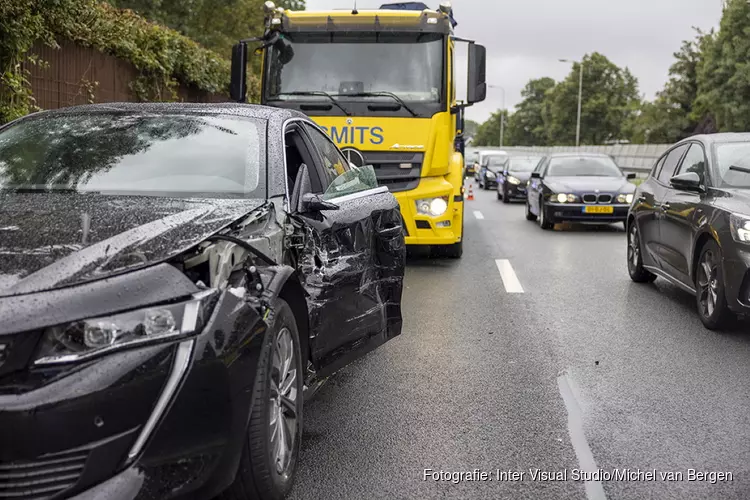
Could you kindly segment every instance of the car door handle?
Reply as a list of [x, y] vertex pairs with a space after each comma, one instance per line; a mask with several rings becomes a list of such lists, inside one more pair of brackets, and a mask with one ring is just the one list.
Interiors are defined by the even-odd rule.
[[667, 211], [671, 209], [671, 205], [668, 203], [663, 203], [662, 205], [661, 203], [661, 208], [663, 211]]
[[637, 198], [637, 201], [642, 202], [646, 202], [647, 200], [647, 198], [645, 196], [641, 195]]

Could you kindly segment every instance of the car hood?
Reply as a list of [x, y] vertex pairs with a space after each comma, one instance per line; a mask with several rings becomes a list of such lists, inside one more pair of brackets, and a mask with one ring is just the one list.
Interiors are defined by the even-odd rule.
[[572, 177], [548, 177], [544, 179], [545, 185], [555, 192], [569, 192], [573, 193], [594, 192], [597, 190], [608, 193], [631, 193], [635, 191], [636, 187], [625, 178], [613, 177], [599, 177], [576, 176]]
[[0, 193], [0, 296], [17, 295], [62, 287], [102, 278], [157, 263], [183, 252], [264, 204], [264, 200], [232, 199], [190, 199], [63, 193]]
[[750, 189], [734, 188], [724, 188], [713, 191], [717, 198], [717, 205], [729, 211], [750, 216]]
[[530, 180], [531, 172], [518, 172], [510, 170], [508, 174], [518, 179], [522, 182], [524, 183]]

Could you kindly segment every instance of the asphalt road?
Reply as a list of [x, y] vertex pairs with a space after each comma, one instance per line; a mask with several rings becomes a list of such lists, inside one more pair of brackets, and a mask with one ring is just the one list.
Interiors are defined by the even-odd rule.
[[[449, 498], [574, 498], [589, 499], [750, 498], [750, 335], [748, 322], [722, 334], [705, 330], [695, 313], [692, 297], [662, 280], [648, 286], [631, 283], [626, 270], [626, 237], [621, 225], [602, 228], [564, 227], [550, 233], [525, 220], [523, 204], [503, 205], [493, 191], [475, 191], [475, 200], [466, 202], [464, 258], [458, 261], [411, 258], [407, 268], [403, 335], [335, 375], [306, 406], [301, 462], [292, 499]], [[491, 472], [492, 481], [424, 481], [424, 469]], [[626, 470], [643, 475], [627, 480], [575, 481], [575, 470]], [[689, 470], [733, 473], [733, 481], [690, 481]], [[568, 474], [566, 482], [531, 479], [530, 469]], [[525, 472], [522, 481], [497, 480], [496, 470]], [[661, 473], [680, 472], [682, 481], [663, 481]], [[645, 474], [656, 469], [654, 481]]]

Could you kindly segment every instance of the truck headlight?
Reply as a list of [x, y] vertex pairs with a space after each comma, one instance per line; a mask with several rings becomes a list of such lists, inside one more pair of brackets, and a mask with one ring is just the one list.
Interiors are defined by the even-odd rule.
[[738, 214], [730, 214], [730, 227], [732, 235], [735, 241], [745, 243], [750, 243], [750, 218], [746, 216]]
[[631, 204], [634, 198], [633, 194], [619, 194], [616, 199], [617, 202], [621, 204]]
[[563, 193], [554, 194], [550, 195], [550, 201], [558, 203], [574, 203], [578, 200], [578, 196], [573, 194]]
[[201, 330], [210, 312], [209, 308], [214, 303], [215, 291], [196, 295], [191, 301], [151, 307], [113, 315], [87, 319], [47, 328], [43, 335], [35, 361], [36, 366], [80, 361], [107, 353], [139, 345], [156, 343], [190, 335]]
[[509, 176], [508, 175], [507, 180], [510, 184], [516, 185], [520, 185], [521, 184], [521, 180], [513, 176]]
[[435, 197], [437, 198], [432, 198], [417, 200], [416, 205], [418, 214], [431, 216], [435, 217], [443, 215], [448, 209], [448, 197]]

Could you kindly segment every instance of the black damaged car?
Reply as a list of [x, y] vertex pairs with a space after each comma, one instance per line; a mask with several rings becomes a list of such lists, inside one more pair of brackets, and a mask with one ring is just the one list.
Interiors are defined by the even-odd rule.
[[303, 398], [328, 375], [400, 334], [405, 247], [399, 205], [385, 187], [378, 187], [372, 167], [352, 168], [334, 144], [315, 124], [298, 112], [247, 105], [140, 105], [108, 104], [33, 114], [0, 128], [0, 498], [120, 500], [165, 498], [282, 498], [290, 489], [297, 464], [303, 420]]

